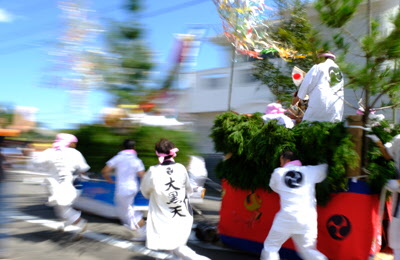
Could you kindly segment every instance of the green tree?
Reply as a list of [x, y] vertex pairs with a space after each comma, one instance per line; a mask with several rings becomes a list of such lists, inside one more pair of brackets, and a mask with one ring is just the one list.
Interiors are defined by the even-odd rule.
[[[364, 2], [367, 7], [366, 19], [367, 23], [365, 35], [352, 35], [345, 26], [358, 10], [360, 15], [362, 0], [316, 0], [314, 4], [325, 26], [332, 29], [332, 46], [319, 40], [309, 23], [305, 13], [306, 7], [303, 2], [295, 0], [293, 5], [287, 6], [287, 2], [279, 0], [278, 5], [283, 12], [276, 26], [275, 40], [284, 43], [300, 52], [309, 54], [306, 59], [297, 59], [286, 64], [289, 70], [277, 66], [276, 60], [270, 57], [255, 63], [255, 73], [259, 73], [258, 78], [268, 85], [281, 101], [292, 99], [293, 85], [289, 75], [285, 77], [285, 73], [290, 75], [290, 69], [295, 65], [307, 71], [317, 59], [315, 54], [321, 49], [330, 49], [334, 47], [338, 62], [346, 77], [346, 87], [359, 91], [363, 95], [359, 103], [366, 111], [363, 116], [363, 126], [368, 127], [386, 143], [400, 132], [399, 125], [391, 126], [387, 120], [381, 121], [379, 125], [372, 124], [369, 118], [370, 110], [396, 107], [400, 104], [399, 89], [400, 72], [397, 68], [400, 55], [400, 13], [392, 17], [393, 28], [387, 35], [381, 32], [378, 21], [371, 18], [371, 1]], [[354, 140], [343, 123], [318, 122], [303, 122], [290, 129], [275, 125], [274, 121], [265, 122], [259, 121], [259, 114], [253, 114], [251, 118], [227, 112], [216, 118], [210, 135], [215, 144], [215, 149], [228, 155], [226, 160], [220, 163], [217, 170], [219, 177], [225, 179], [235, 187], [246, 189], [267, 188], [271, 169], [277, 165], [280, 152], [288, 148], [297, 152], [302, 162], [306, 164], [328, 163], [329, 167], [328, 178], [317, 186], [317, 197], [319, 201], [326, 202], [331, 192], [345, 189], [348, 183], [347, 170], [360, 167], [360, 159], [354, 148]], [[377, 147], [367, 141], [364, 130], [361, 168], [366, 170], [363, 174], [368, 173], [368, 181], [373, 192], [379, 192], [388, 180], [394, 177], [395, 170], [393, 162], [385, 160]], [[364, 64], [355, 59], [344, 60], [355, 51], [365, 59]]]
[[129, 103], [137, 103], [141, 96], [146, 93], [149, 74], [154, 65], [151, 60], [152, 54], [151, 50], [147, 47], [143, 39], [143, 34], [144, 30], [138, 20], [141, 10], [140, 0], [126, 0], [125, 9], [127, 13], [125, 21], [113, 22], [107, 38], [108, 51], [107, 55], [101, 56], [97, 56], [98, 69], [101, 71], [104, 78], [105, 87], [106, 91], [114, 97], [114, 103], [118, 104]]
[[300, 0], [282, 1], [284, 0], [275, 0], [277, 8], [277, 19], [279, 22], [273, 26], [273, 31], [270, 35], [274, 41], [281, 43], [284, 46], [288, 46], [291, 50], [296, 50], [298, 54], [305, 54], [306, 58], [292, 58], [283, 64], [276, 61], [280, 58], [276, 53], [272, 53], [265, 55], [264, 59], [254, 62], [254, 66], [253, 75], [265, 85], [269, 87], [272, 92], [281, 103], [285, 106], [290, 105], [294, 93], [297, 89], [292, 80], [291, 73], [294, 65], [307, 72], [317, 61], [318, 46], [322, 45], [317, 33], [312, 27], [307, 17], [307, 6], [305, 2]]
[[166, 138], [170, 140], [179, 148], [179, 152], [176, 161], [181, 163], [187, 165], [189, 161], [189, 155], [194, 155], [198, 154], [193, 145], [194, 135], [188, 131], [167, 129], [161, 127], [149, 126], [144, 126], [126, 129], [122, 132], [115, 128], [111, 128], [100, 125], [84, 125], [72, 132], [79, 140], [77, 148], [84, 156], [88, 163], [91, 167], [90, 171], [98, 174], [108, 160], [122, 149], [121, 145], [124, 139], [129, 138], [136, 141], [136, 147], [135, 149], [145, 165], [146, 169], [153, 165], [159, 164], [155, 152], [155, 144], [162, 138]]
[[6, 104], [0, 104], [0, 128], [5, 128], [12, 123], [13, 117], [13, 112], [11, 106]]
[[[398, 95], [400, 88], [400, 70], [398, 70], [398, 64], [400, 56], [400, 13], [398, 12], [391, 18], [392, 26], [392, 30], [388, 33], [381, 29], [381, 21], [372, 17], [372, 1], [352, 0], [339, 0], [335, 1], [325, 0], [316, 0], [314, 4], [319, 13], [322, 20], [323, 24], [337, 33], [333, 35], [333, 42], [338, 50], [336, 53], [341, 54], [338, 63], [346, 77], [346, 88], [357, 90], [362, 93], [359, 100], [359, 104], [365, 110], [362, 121], [364, 126], [370, 125], [369, 115], [372, 110], [378, 110], [398, 107], [400, 103], [400, 96]], [[364, 33], [359, 31], [357, 36], [348, 31], [346, 26], [352, 21], [356, 12], [360, 14], [365, 13], [365, 29]], [[368, 142], [364, 131], [362, 160], [365, 167], [368, 163], [367, 157], [367, 147]], [[355, 60], [345, 59], [345, 56], [357, 55], [363, 57], [365, 61], [363, 64]], [[362, 3], [366, 8], [361, 7]]]

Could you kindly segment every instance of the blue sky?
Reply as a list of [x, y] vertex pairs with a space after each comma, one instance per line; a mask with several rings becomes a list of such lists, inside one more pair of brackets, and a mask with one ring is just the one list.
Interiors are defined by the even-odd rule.
[[[71, 106], [71, 95], [55, 83], [51, 76], [55, 68], [54, 56], [48, 54], [57, 50], [56, 46], [59, 37], [63, 34], [63, 25], [57, 0], [38, 0], [20, 1], [3, 1], [0, 5], [0, 36], [2, 40], [0, 44], [0, 78], [1, 86], [0, 103], [13, 107], [18, 106], [28, 106], [38, 108], [37, 121], [42, 123], [45, 127], [54, 129], [61, 128], [70, 128], [79, 123], [89, 123], [95, 121], [98, 117], [101, 109], [109, 105], [107, 95], [98, 90], [92, 90], [86, 97], [87, 110], [79, 110]], [[156, 55], [154, 61], [161, 65], [157, 68], [161, 75], [167, 71], [173, 50], [175, 34], [187, 33], [193, 26], [203, 26], [208, 29], [206, 36], [212, 36], [218, 33], [222, 33], [221, 21], [215, 6], [212, 0], [170, 0], [166, 1], [154, 0], [143, 0], [144, 7], [142, 20], [140, 21], [145, 29], [145, 40], [150, 48]], [[94, 11], [98, 23], [106, 29], [107, 24], [110, 19], [118, 20], [122, 14], [121, 7], [125, 0], [106, 1], [102, 0], [86, 0]], [[221, 52], [221, 48], [207, 41], [203, 41], [195, 70], [200, 70], [223, 66], [226, 61]]]

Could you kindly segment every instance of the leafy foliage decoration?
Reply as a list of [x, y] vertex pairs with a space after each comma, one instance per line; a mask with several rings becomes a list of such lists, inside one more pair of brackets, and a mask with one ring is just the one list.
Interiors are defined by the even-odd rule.
[[262, 127], [264, 123], [261, 117], [262, 113], [257, 113], [250, 117], [246, 115], [240, 115], [234, 112], [227, 112], [217, 117], [211, 131], [211, 137], [214, 141], [216, 151], [227, 153], [231, 152], [235, 154], [241, 155], [247, 146], [246, 142], [250, 140], [250, 137]]
[[354, 144], [351, 140], [351, 136], [347, 131], [343, 123], [315, 122], [303, 122], [297, 125], [292, 129], [288, 129], [281, 125], [278, 125], [276, 119], [264, 123], [259, 112], [252, 115], [239, 115], [232, 112], [226, 112], [216, 117], [211, 134], [217, 152], [232, 153], [231, 157], [218, 165], [216, 170], [219, 178], [225, 179], [234, 187], [249, 190], [254, 190], [258, 188], [269, 190], [269, 181], [273, 170], [279, 166], [279, 158], [281, 153], [286, 150], [295, 151], [304, 165], [314, 165], [326, 162], [329, 166], [328, 177], [321, 183], [317, 185], [317, 199], [319, 204], [325, 204], [329, 199], [331, 193], [333, 192], [347, 189], [346, 170], [358, 166], [359, 158], [354, 149]]
[[[396, 174], [395, 166], [393, 160], [385, 160], [382, 155], [380, 150], [374, 142], [369, 142], [367, 150], [368, 152], [368, 158], [369, 162], [366, 168], [369, 173], [368, 181], [373, 192], [379, 192], [383, 186], [387, 183], [388, 179], [396, 179], [395, 172]], [[400, 125], [391, 125], [387, 120], [383, 120], [376, 124], [372, 128], [372, 132], [379, 137], [382, 142], [385, 143], [390, 142], [396, 135], [400, 134]]]
[[321, 50], [316, 47], [320, 45], [320, 38], [317, 32], [313, 29], [307, 16], [307, 2], [296, 0], [275, 0], [278, 7], [277, 15], [279, 22], [272, 28], [273, 32], [270, 35], [273, 40], [283, 43], [304, 56], [301, 58], [290, 58], [285, 60], [289, 62], [282, 63], [278, 57], [280, 56], [276, 53], [268, 53], [263, 59], [253, 62], [253, 76], [270, 89], [272, 93], [283, 106], [287, 107], [291, 104], [294, 94], [298, 89], [293, 83], [291, 73], [295, 65], [305, 71], [308, 71], [318, 60], [316, 53]]

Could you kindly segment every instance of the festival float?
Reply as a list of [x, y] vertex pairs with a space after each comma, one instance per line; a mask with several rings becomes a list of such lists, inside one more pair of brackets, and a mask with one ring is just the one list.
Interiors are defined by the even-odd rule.
[[[285, 150], [295, 151], [303, 165], [315, 165], [326, 162], [329, 166], [327, 178], [316, 186], [318, 221], [317, 249], [331, 260], [366, 260], [380, 252], [382, 245], [382, 232], [386, 232], [382, 225], [382, 207], [391, 212], [391, 201], [385, 190], [386, 181], [394, 178], [395, 170], [393, 161], [385, 160], [376, 145], [365, 137], [366, 134], [376, 134], [383, 143], [391, 141], [393, 137], [400, 133], [400, 127], [385, 120], [373, 121], [370, 116], [375, 110], [378, 98], [385, 94], [397, 90], [388, 83], [376, 84], [372, 81], [379, 76], [368, 67], [359, 69], [346, 71], [353, 81], [345, 86], [355, 88], [367, 88], [381, 94], [373, 98], [367, 94], [358, 104], [363, 108], [363, 113], [348, 116], [344, 122], [333, 123], [327, 122], [301, 122], [290, 128], [278, 124], [278, 120], [264, 120], [262, 113], [244, 115], [229, 111], [216, 116], [210, 135], [214, 142], [215, 151], [225, 153], [225, 160], [218, 165], [216, 171], [223, 184], [223, 191], [218, 232], [222, 243], [232, 248], [260, 254], [263, 247], [263, 243], [269, 232], [275, 215], [280, 209], [279, 196], [270, 190], [269, 183], [273, 170], [279, 166], [279, 156]], [[263, 0], [241, 1], [213, 0], [223, 21], [224, 33], [236, 52], [257, 59], [262, 59], [262, 54], [273, 52], [286, 61], [304, 57], [299, 53], [274, 40], [268, 34], [269, 30], [264, 11], [268, 9]], [[279, 252], [282, 259], [301, 259], [297, 253], [292, 241], [288, 239]], [[292, 79], [296, 85], [300, 84], [305, 72], [295, 66], [292, 73]], [[368, 71], [366, 75], [369, 79], [361, 78], [361, 69]], [[398, 80], [395, 71], [390, 80]], [[383, 59], [376, 59], [380, 66]]]
[[[376, 173], [367, 177], [358, 174], [359, 157], [353, 137], [345, 123], [313, 122], [296, 124], [292, 129], [277, 124], [277, 120], [263, 121], [261, 112], [250, 115], [240, 115], [233, 112], [227, 112], [218, 116], [213, 127], [211, 136], [218, 152], [222, 152], [228, 156], [217, 168], [218, 175], [223, 181], [223, 196], [218, 229], [221, 241], [228, 246], [249, 252], [260, 253], [274, 218], [280, 207], [278, 195], [269, 189], [269, 180], [274, 169], [278, 166], [280, 153], [287, 149], [296, 151], [303, 165], [314, 165], [326, 162], [329, 166], [328, 177], [316, 187], [316, 193], [318, 205], [318, 249], [331, 259], [365, 259], [379, 252], [381, 247], [381, 220], [379, 215], [380, 191], [386, 181], [394, 172], [393, 163], [376, 156], [376, 147], [371, 147], [370, 152], [371, 157], [370, 170]], [[289, 239], [280, 251], [281, 257], [287, 259], [299, 259], [293, 244]], [[381, 133], [387, 124], [383, 122], [374, 128], [370, 131]], [[393, 130], [393, 135], [398, 131]]]

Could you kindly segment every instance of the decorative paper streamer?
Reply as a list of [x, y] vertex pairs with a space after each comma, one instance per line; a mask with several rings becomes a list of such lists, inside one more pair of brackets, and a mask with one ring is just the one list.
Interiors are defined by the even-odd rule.
[[91, 56], [103, 53], [98, 46], [96, 38], [101, 31], [99, 25], [94, 21], [93, 17], [94, 11], [89, 9], [84, 1], [74, 0], [60, 0], [57, 5], [61, 12], [61, 16], [63, 23], [62, 33], [59, 39], [57, 50], [48, 54], [54, 56], [54, 76], [56, 83], [51, 85], [51, 87], [58, 86], [62, 86], [68, 91], [71, 96], [71, 105], [79, 112], [85, 111], [87, 108], [86, 98], [92, 87], [97, 86], [103, 79], [101, 75], [97, 73], [95, 68], [96, 64], [91, 60]]
[[284, 59], [295, 58], [303, 58], [307, 55], [300, 55], [295, 51], [285, 47], [280, 43], [272, 39], [269, 34], [269, 28], [265, 21], [269, 20], [266, 15], [267, 9], [271, 11], [274, 9], [265, 5], [264, 0], [212, 0], [216, 6], [223, 23], [224, 33], [227, 38], [237, 51], [241, 53], [257, 59], [262, 59], [261, 55], [274, 52], [278, 52], [279, 56]]

